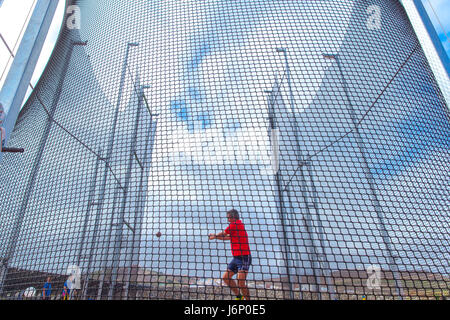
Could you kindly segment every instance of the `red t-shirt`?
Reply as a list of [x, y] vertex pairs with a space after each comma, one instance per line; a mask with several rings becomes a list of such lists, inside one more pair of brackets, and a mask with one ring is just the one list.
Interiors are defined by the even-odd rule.
[[225, 229], [225, 233], [231, 235], [231, 249], [233, 256], [241, 256], [250, 255], [250, 250], [248, 240], [248, 236], [244, 226], [240, 219], [232, 223]]

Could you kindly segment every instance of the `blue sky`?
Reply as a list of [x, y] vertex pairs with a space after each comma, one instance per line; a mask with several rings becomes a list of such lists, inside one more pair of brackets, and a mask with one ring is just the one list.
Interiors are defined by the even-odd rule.
[[424, 6], [442, 43], [446, 51], [448, 56], [450, 57], [450, 39], [449, 41], [450, 33], [450, 0], [421, 0]]

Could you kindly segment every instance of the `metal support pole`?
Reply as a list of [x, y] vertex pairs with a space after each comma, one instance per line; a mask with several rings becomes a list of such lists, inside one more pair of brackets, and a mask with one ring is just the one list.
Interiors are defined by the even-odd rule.
[[[77, 265], [80, 267], [82, 260], [86, 260], [86, 254], [83, 258], [83, 247], [84, 247], [89, 217], [92, 206], [96, 205], [94, 200], [96, 187], [97, 185], [97, 181], [98, 171], [100, 163], [104, 159], [97, 157], [94, 173], [93, 180], [91, 183], [86, 211], [83, 228], [81, 236], [81, 240], [78, 255]], [[81, 294], [81, 298], [85, 298], [89, 280], [88, 276], [87, 276], [84, 282]], [[90, 274], [91, 260], [91, 253], [87, 257], [88, 262], [86, 268], [86, 275]], [[101, 154], [103, 150], [99, 150], [99, 154]], [[90, 251], [94, 243], [91, 243]]]
[[[319, 248], [323, 250], [321, 246], [321, 234], [322, 230], [320, 220], [319, 221], [317, 228], [314, 224], [314, 220], [311, 211], [314, 208], [309, 202], [307, 181], [306, 180], [304, 171], [305, 167], [305, 164], [301, 164], [300, 177], [300, 187], [303, 200], [305, 204], [305, 226], [310, 239], [313, 252], [308, 254], [312, 257], [312, 265], [314, 276], [316, 280], [316, 288], [318, 292], [319, 298], [321, 298], [320, 286], [321, 282], [320, 278], [321, 278], [324, 269], [327, 270], [327, 268], [321, 264], [320, 253], [318, 249]], [[316, 245], [315, 233], [319, 234], [319, 246]], [[317, 211], [316, 212], [316, 216], [319, 218]], [[311, 251], [307, 248], [308, 252]]]
[[[99, 197], [99, 203], [97, 213], [95, 220], [93, 239], [93, 245], [95, 245], [97, 236], [99, 220], [102, 212], [105, 200], [106, 182], [107, 182], [109, 162], [111, 160], [112, 156], [115, 138], [117, 124], [120, 105], [123, 93], [123, 88], [124, 86], [127, 67], [130, 48], [135, 47], [139, 45], [136, 43], [128, 43], [124, 60], [120, 82], [119, 90], [114, 114], [114, 118], [109, 141], [107, 147], [104, 170], [103, 175], [102, 183], [100, 188]], [[86, 298], [89, 275], [86, 272], [86, 278], [85, 285], [86, 289], [83, 289], [83, 299]], [[93, 246], [92, 246], [90, 255], [92, 255]], [[102, 270], [103, 272], [106, 270]]]
[[[132, 236], [130, 267], [135, 265], [139, 267], [139, 259], [142, 230], [142, 225], [144, 216], [146, 191], [148, 183], [145, 180], [148, 169], [147, 163], [151, 163], [154, 143], [154, 137], [156, 132], [157, 122], [153, 120], [154, 115], [150, 113], [150, 122], [149, 133], [146, 138], [145, 143], [144, 154], [141, 162], [139, 159], [136, 152], [133, 153], [140, 168], [140, 173], [139, 186], [137, 198], [137, 206], [133, 224], [135, 231]], [[131, 267], [125, 280], [128, 284], [131, 280]], [[142, 100], [140, 102], [140, 109], [142, 105]], [[147, 88], [144, 85], [142, 89]], [[141, 95], [144, 95], [143, 90], [142, 91]]]
[[16, 218], [14, 222], [13, 233], [11, 236], [7, 246], [7, 253], [4, 259], [4, 262], [0, 270], [0, 294], [2, 294], [4, 282], [7, 276], [8, 266], [9, 262], [14, 256], [26, 211], [35, 185], [37, 176], [41, 163], [45, 148], [53, 123], [53, 119], [56, 112], [60, 97], [63, 90], [64, 82], [66, 78], [68, 67], [70, 63], [75, 43], [69, 49], [64, 60], [65, 62], [63, 66], [53, 102], [49, 111], [50, 115], [48, 116], [47, 123], [40, 140], [39, 147], [36, 153], [36, 157], [25, 189], [25, 193], [19, 210]]
[[275, 179], [279, 201], [278, 202], [279, 214], [282, 228], [284, 248], [284, 258], [286, 266], [286, 270], [289, 283], [288, 282], [289, 288], [289, 299], [293, 299], [294, 295], [293, 294], [293, 288], [291, 271], [290, 264], [291, 255], [288, 253], [290, 253], [288, 240], [286, 238], [286, 230], [285, 221], [286, 217], [284, 205], [283, 193], [280, 178], [280, 172], [278, 171], [275, 176]]
[[[294, 99], [291, 81], [291, 75], [289, 63], [288, 59], [287, 50], [284, 48], [277, 48], [276, 51], [280, 53], [283, 53], [285, 61], [285, 67], [288, 84], [289, 92], [289, 99], [291, 111], [295, 119], [296, 124], [297, 124], [295, 112], [294, 107]], [[297, 133], [298, 127], [295, 128], [295, 129]]]
[[[125, 176], [125, 180], [122, 199], [121, 203], [121, 207], [116, 228], [113, 233], [115, 233], [113, 243], [114, 245], [112, 261], [111, 282], [109, 290], [108, 299], [113, 299], [114, 291], [117, 281], [118, 271], [122, 246], [123, 236], [123, 226], [125, 218], [126, 204], [128, 198], [128, 194], [130, 183], [134, 159], [134, 155], [136, 147], [136, 143], [137, 133], [140, 117], [140, 112], [142, 104], [142, 96], [139, 96], [138, 110], [135, 121], [135, 125], [133, 133], [133, 140], [131, 144], [130, 149], [127, 170]], [[128, 289], [129, 283], [123, 282], [124, 290], [122, 294], [126, 297], [128, 293]]]
[[[422, 22], [433, 45], [432, 47], [422, 44], [424, 35], [420, 34], [418, 36], [427, 57], [431, 56], [432, 52], [439, 57], [443, 67], [441, 72], [447, 72], [447, 80], [450, 75], [450, 58], [446, 52], [445, 48], [440, 40], [438, 35], [424, 6], [422, 0], [412, 0], [413, 4], [409, 3], [406, 5], [405, 0], [401, 0], [402, 4], [407, 12], [408, 16], [412, 19], [413, 15], [412, 9], [415, 8], [422, 21]], [[441, 87], [440, 79], [437, 80]], [[413, 22], [415, 25], [419, 21]], [[447, 95], [446, 99], [450, 98]], [[433, 65], [432, 68], [436, 68]], [[429, 58], [428, 58], [430, 60], [434, 60]], [[450, 103], [450, 101], [446, 102]]]
[[[289, 208], [291, 213], [295, 213], [295, 210], [293, 205], [292, 198], [289, 187], [287, 187], [285, 191], [286, 193], [286, 197], [288, 201], [289, 205]], [[299, 287], [299, 299], [302, 300], [303, 298], [303, 290], [301, 284], [302, 278], [301, 280], [302, 275], [301, 274], [297, 274]], [[294, 268], [297, 270], [301, 268], [301, 267], [298, 262], [300, 261], [299, 259], [293, 261]], [[294, 242], [296, 247], [298, 248], [300, 247], [297, 240], [299, 240], [294, 235]], [[300, 254], [301, 253], [297, 252], [298, 258], [300, 258]], [[310, 256], [309, 251], [308, 249], [307, 252], [308, 256]], [[296, 259], [295, 255], [293, 259]], [[296, 232], [294, 228], [294, 233]], [[299, 232], [300, 234], [300, 229]], [[310, 240], [312, 243], [311, 239]]]
[[[78, 252], [77, 264], [79, 265], [81, 264], [81, 260], [83, 260], [82, 255], [87, 229], [89, 218], [89, 213], [91, 209], [91, 207], [95, 204], [94, 202], [94, 198], [97, 180], [98, 171], [99, 165], [101, 158], [97, 157], [95, 166], [93, 179], [91, 183], [88, 199], [88, 200], [84, 222], [80, 240], [80, 246]], [[101, 154], [101, 150], [100, 149], [99, 154]]]
[[[313, 220], [310, 208], [308, 193], [308, 188], [303, 168], [303, 162], [300, 150], [300, 143], [298, 133], [299, 128], [296, 114], [292, 84], [291, 73], [288, 58], [287, 50], [284, 48], [277, 48], [276, 52], [283, 53], [285, 65], [286, 75], [288, 83], [289, 92], [290, 112], [292, 113], [293, 123], [291, 119], [290, 121], [294, 131], [297, 150], [296, 152], [297, 166], [302, 167], [300, 171], [300, 178], [302, 198], [305, 205], [306, 226], [308, 234], [311, 240], [313, 249], [313, 253], [308, 253], [312, 255], [313, 268], [318, 288], [320, 283], [320, 278], [317, 271], [326, 270], [330, 272], [328, 265], [328, 263], [322, 264], [319, 259], [319, 255], [317, 253], [317, 245], [315, 244], [314, 231], [318, 233], [319, 246], [323, 252], [323, 235], [320, 217], [319, 214], [318, 207], [314, 207], [318, 222], [318, 226], [317, 230], [311, 223]], [[313, 178], [311, 175], [310, 182], [312, 186], [314, 185]], [[314, 266], [319, 262], [319, 268]], [[318, 199], [313, 199], [314, 203], [316, 203]], [[286, 185], [283, 192], [289, 187]], [[319, 296], [321, 296], [320, 289], [319, 291]], [[331, 288], [333, 295], [333, 288]]]
[[[282, 247], [283, 259], [285, 261], [285, 265], [288, 279], [289, 291], [289, 299], [293, 299], [292, 277], [290, 273], [290, 264], [289, 245], [286, 237], [287, 231], [286, 233], [285, 218], [286, 218], [284, 205], [283, 192], [281, 184], [280, 169], [278, 168], [272, 168], [276, 170], [274, 174], [275, 183], [278, 197], [277, 207], [280, 219], [283, 237], [283, 243]], [[268, 134], [271, 141], [272, 146], [279, 144], [273, 140], [272, 131], [277, 130], [277, 124], [275, 120], [274, 113], [274, 103], [273, 99], [274, 91], [266, 91], [266, 93], [269, 93], [268, 102], [269, 131]], [[279, 150], [271, 150], [274, 152], [279, 152]]]
[[[100, 300], [102, 299], [102, 294], [105, 281], [108, 263], [109, 255], [109, 248], [110, 247], [106, 248], [106, 253], [101, 262], [100, 271], [99, 284], [97, 292], [97, 299]], [[120, 195], [122, 192], [122, 188], [117, 185], [115, 188], [113, 201], [112, 208], [111, 217], [113, 217], [115, 213], [114, 212], [117, 202], [120, 201]], [[112, 228], [108, 228], [108, 233], [106, 237], [106, 243], [110, 243]]]
[[[6, 142], [14, 128], [14, 127], [35, 68], [39, 58], [46, 37], [58, 5], [57, 1], [46, 0], [42, 0], [37, 2], [19, 47], [0, 93], [0, 101], [4, 106], [7, 114], [4, 126], [6, 133]], [[2, 159], [2, 154], [0, 151], [0, 163]]]
[[[114, 246], [112, 278], [110, 290], [111, 295], [113, 292], [117, 277], [117, 270], [120, 258], [120, 251], [122, 247], [123, 227], [122, 222], [125, 218], [125, 209], [131, 177], [133, 165], [135, 159], [137, 139], [138, 130], [140, 121], [143, 102], [143, 87], [141, 87], [138, 96], [138, 102], [132, 141], [130, 148], [125, 184], [124, 189], [124, 196], [122, 200], [122, 204], [121, 211], [115, 237]], [[128, 273], [125, 266], [126, 275], [123, 280], [124, 290], [121, 296], [126, 300], [128, 297], [130, 279], [133, 265], [131, 259], [130, 261]], [[133, 237], [136, 231], [133, 227]], [[138, 79], [135, 83], [139, 83]]]
[[356, 136], [356, 141], [362, 157], [364, 166], [363, 168], [369, 187], [374, 207], [381, 229], [382, 238], [387, 250], [388, 254], [389, 267], [393, 273], [394, 280], [396, 287], [397, 293], [402, 300], [403, 290], [401, 285], [396, 262], [395, 257], [392, 252], [392, 246], [388, 232], [385, 225], [383, 213], [376, 192], [375, 181], [371, 172], [367, 158], [363, 140], [358, 125], [358, 120], [352, 103], [349, 94], [346, 81], [343, 72], [338, 55], [323, 54], [324, 58], [328, 59], [335, 60], [341, 77], [344, 91], [347, 101], [348, 110], [350, 114], [352, 122], [355, 128]]
[[[322, 222], [320, 216], [318, 212], [319, 208], [317, 191], [314, 183], [313, 182], [313, 176], [312, 169], [309, 163], [306, 163], [305, 165], [307, 173], [310, 178], [311, 182], [311, 191], [313, 202], [312, 207], [316, 212], [317, 222], [317, 229], [319, 236], [319, 244], [318, 248], [320, 248], [322, 252], [318, 253], [317, 257], [320, 265], [322, 269], [326, 271], [324, 275], [328, 291], [330, 295], [330, 300], [335, 300], [336, 296], [334, 295], [336, 294], [334, 284], [332, 281], [332, 271], [329, 266], [329, 264], [326, 253], [324, 249], [324, 243], [323, 234], [324, 234]], [[321, 297], [320, 288], [319, 288], [319, 293]]]

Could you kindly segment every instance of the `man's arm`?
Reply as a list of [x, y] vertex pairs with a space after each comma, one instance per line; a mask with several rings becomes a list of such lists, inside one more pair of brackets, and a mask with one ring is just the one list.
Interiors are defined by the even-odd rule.
[[209, 237], [210, 240], [215, 240], [213, 239], [221, 240], [225, 241], [230, 240], [230, 235], [228, 234], [223, 231], [217, 234], [210, 234]]

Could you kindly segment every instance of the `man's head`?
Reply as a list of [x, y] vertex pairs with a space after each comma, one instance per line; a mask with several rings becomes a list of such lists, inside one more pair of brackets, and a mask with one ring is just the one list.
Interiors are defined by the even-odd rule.
[[233, 209], [232, 209], [228, 211], [227, 212], [227, 219], [231, 222], [238, 220], [239, 220], [239, 214], [237, 210]]
[[51, 282], [51, 277], [47, 277], [47, 282]]

